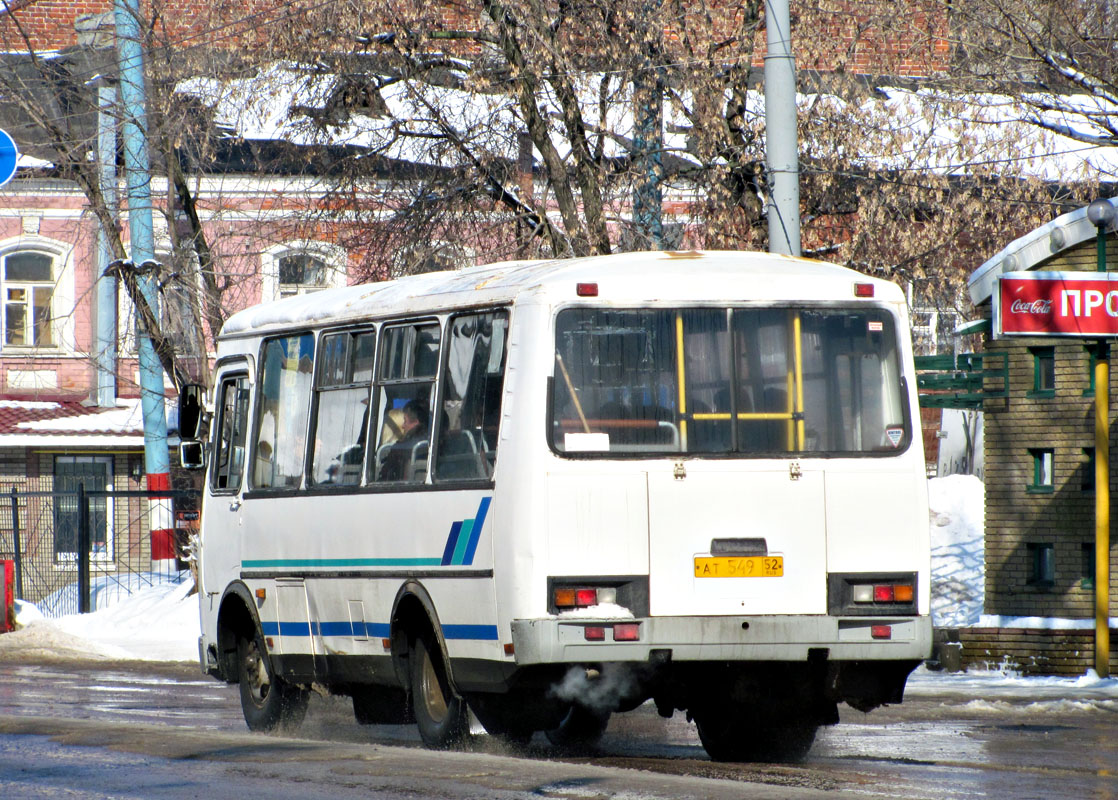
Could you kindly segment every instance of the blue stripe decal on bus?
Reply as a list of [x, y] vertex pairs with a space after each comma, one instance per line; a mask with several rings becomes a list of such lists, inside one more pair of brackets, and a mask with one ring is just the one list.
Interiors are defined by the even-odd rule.
[[479, 507], [465, 554], [463, 564], [472, 564], [479, 540], [481, 531], [485, 521], [491, 500], [489, 497], [483, 497], [479, 504]]
[[463, 523], [462, 521], [456, 521], [452, 524], [450, 533], [446, 543], [441, 562], [443, 566], [453, 564], [452, 560]]
[[475, 528], [475, 520], [471, 519], [467, 519], [462, 522], [460, 530], [451, 563], [454, 565], [463, 565], [469, 563], [464, 560], [472, 530]]
[[[388, 638], [391, 634], [391, 626], [387, 623], [354, 623], [338, 621], [315, 623], [313, 627], [316, 635], [339, 637], [352, 636], [365, 636], [369, 638]], [[498, 630], [495, 625], [470, 624], [449, 624], [442, 627], [444, 638], [458, 640], [475, 640], [498, 641]], [[261, 633], [266, 636], [278, 635], [296, 637], [311, 636], [312, 625], [305, 622], [284, 621], [280, 622], [261, 621]]]
[[498, 628], [493, 625], [467, 624], [451, 625], [442, 625], [442, 631], [445, 639], [458, 639], [498, 641]]

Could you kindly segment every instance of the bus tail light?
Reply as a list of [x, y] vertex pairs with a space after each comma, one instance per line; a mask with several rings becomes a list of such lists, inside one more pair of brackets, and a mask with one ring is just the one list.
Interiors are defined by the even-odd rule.
[[614, 641], [640, 641], [639, 623], [620, 623], [613, 626], [613, 637]]
[[605, 641], [605, 626], [586, 626], [584, 629], [584, 637], [586, 641]]
[[872, 625], [870, 631], [872, 638], [876, 640], [886, 640], [891, 639], [891, 625]]
[[552, 600], [556, 608], [566, 610], [576, 608], [584, 608], [602, 604], [615, 604], [617, 600], [617, 591], [615, 587], [579, 587], [563, 586], [553, 588]]
[[855, 604], [874, 604], [912, 603], [914, 599], [914, 586], [910, 584], [901, 584], [883, 583], [881, 584], [856, 584], [851, 587], [851, 598]]

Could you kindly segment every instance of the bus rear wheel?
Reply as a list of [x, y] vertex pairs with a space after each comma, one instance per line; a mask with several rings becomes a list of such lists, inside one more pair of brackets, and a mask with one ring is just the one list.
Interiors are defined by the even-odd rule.
[[606, 730], [611, 714], [607, 711], [601, 712], [590, 709], [585, 706], [574, 703], [558, 726], [544, 732], [547, 738], [554, 746], [567, 748], [584, 747], [591, 747], [598, 742]]
[[708, 709], [693, 714], [700, 740], [712, 760], [723, 762], [770, 762], [783, 763], [800, 761], [805, 758], [815, 740], [818, 724], [799, 718], [778, 721], [768, 720], [744, 712], [739, 708], [731, 706], [730, 708]]
[[244, 718], [251, 731], [272, 731], [282, 727], [296, 727], [304, 719], [310, 692], [297, 686], [289, 684], [280, 677], [273, 675], [260, 634], [256, 633], [252, 638], [242, 636], [238, 641], [238, 674], [241, 704]]
[[450, 748], [462, 741], [468, 731], [467, 710], [466, 703], [451, 690], [440, 652], [432, 636], [418, 636], [410, 647], [409, 660], [413, 712], [421, 738], [426, 746], [438, 749]]

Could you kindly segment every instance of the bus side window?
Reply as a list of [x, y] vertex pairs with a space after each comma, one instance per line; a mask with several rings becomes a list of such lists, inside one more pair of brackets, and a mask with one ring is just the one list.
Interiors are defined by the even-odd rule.
[[387, 327], [382, 330], [377, 375], [373, 393], [376, 411], [373, 429], [376, 433], [376, 444], [368, 456], [368, 483], [396, 482], [423, 483], [426, 479], [432, 422], [431, 413], [439, 351], [440, 331], [438, 323], [414, 323]]
[[211, 487], [216, 492], [235, 492], [239, 490], [242, 479], [246, 434], [248, 426], [249, 394], [247, 376], [239, 375], [222, 380], [218, 389], [216, 406], [218, 415], [211, 480]]
[[365, 454], [365, 447], [375, 335], [372, 331], [348, 332], [323, 335], [321, 340], [318, 373], [316, 378], [315, 397], [317, 412], [315, 416], [310, 480], [312, 484], [359, 485]]
[[313, 372], [314, 336], [308, 333], [270, 339], [265, 341], [259, 385], [259, 407], [256, 429], [252, 484], [254, 488], [292, 488], [300, 486], [305, 462], [307, 428]]
[[446, 371], [443, 377], [443, 403], [440, 418], [441, 427], [436, 450], [435, 478], [445, 480], [484, 478], [491, 477], [496, 456], [497, 435], [503, 386], [508, 318], [506, 311], [460, 315], [453, 318], [448, 328]]

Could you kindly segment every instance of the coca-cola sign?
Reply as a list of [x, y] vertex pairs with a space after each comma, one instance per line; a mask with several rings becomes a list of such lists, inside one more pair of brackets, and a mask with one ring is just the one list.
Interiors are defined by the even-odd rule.
[[999, 281], [999, 289], [994, 296], [994, 336], [1064, 336], [1098, 338], [1118, 336], [1118, 274], [1090, 272], [1018, 272], [1002, 274]]

